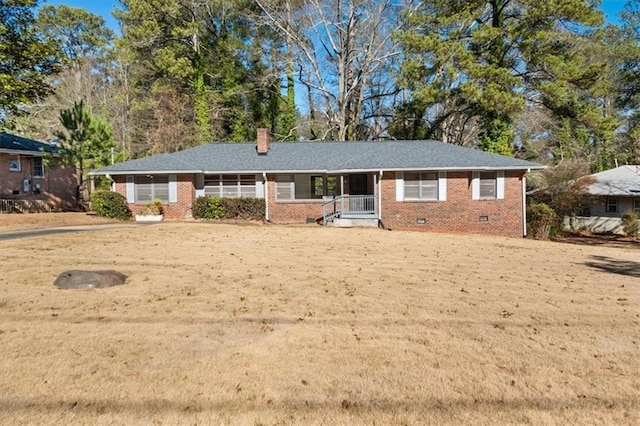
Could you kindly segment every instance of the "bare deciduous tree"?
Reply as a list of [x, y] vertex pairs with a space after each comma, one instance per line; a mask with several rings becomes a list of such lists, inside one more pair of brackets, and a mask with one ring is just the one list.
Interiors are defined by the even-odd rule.
[[[283, 35], [293, 48], [297, 65], [298, 82], [306, 88], [309, 118], [312, 122], [311, 136], [318, 139], [350, 140], [379, 138], [385, 135], [386, 126], [391, 116], [389, 105], [396, 90], [393, 71], [400, 51], [392, 36], [401, 2], [389, 0], [300, 0], [296, 1], [256, 0], [266, 16], [269, 24]], [[321, 125], [313, 127], [314, 122], [322, 121]]]

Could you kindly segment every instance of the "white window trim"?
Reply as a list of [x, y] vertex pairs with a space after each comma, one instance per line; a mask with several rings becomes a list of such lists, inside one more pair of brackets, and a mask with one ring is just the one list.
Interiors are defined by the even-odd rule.
[[256, 190], [255, 197], [259, 199], [263, 199], [265, 198], [264, 193], [264, 185], [263, 181], [256, 178]]
[[[618, 213], [619, 207], [619, 201], [617, 197], [607, 197], [606, 202], [606, 213]], [[610, 210], [609, 207], [611, 204], [615, 204], [615, 210], [613, 211]], [[614, 203], [609, 203], [612, 201], [614, 201]]]
[[[405, 191], [404, 172], [397, 171], [396, 174], [396, 202], [422, 202], [447, 201], [447, 173], [444, 171], [437, 172], [437, 182], [436, 186], [437, 194], [437, 199], [423, 199], [405, 198]], [[432, 173], [434, 172], [422, 171], [416, 171], [416, 173]]]
[[496, 176], [496, 199], [504, 199], [505, 197], [505, 182], [504, 171], [497, 171]]
[[127, 203], [131, 204], [135, 203], [135, 185], [134, 176], [126, 176], [126, 195]]
[[[9, 171], [12, 172], [20, 172], [21, 170], [21, 158], [20, 154], [9, 154]], [[14, 162], [11, 161], [12, 157], [15, 157], [17, 160], [17, 167], [13, 167], [10, 165]]]
[[472, 174], [472, 180], [471, 184], [472, 192], [472, 200], [488, 200], [505, 199], [505, 184], [504, 171], [496, 171], [496, 194], [495, 198], [480, 198], [480, 171], [473, 171]]
[[402, 172], [396, 172], [396, 202], [400, 202], [404, 201], [404, 173]]
[[480, 200], [480, 183], [479, 172], [475, 171], [473, 172], [472, 173], [472, 180], [471, 184], [472, 192], [472, 200]]
[[178, 201], [177, 175], [169, 175], [168, 180], [168, 198], [169, 203], [177, 203]]
[[444, 171], [442, 171], [438, 173], [438, 201], [446, 201], [447, 199], [447, 173]]

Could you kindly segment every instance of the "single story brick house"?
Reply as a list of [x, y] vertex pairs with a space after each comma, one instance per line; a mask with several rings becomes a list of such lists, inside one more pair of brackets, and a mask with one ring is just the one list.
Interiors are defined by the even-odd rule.
[[75, 167], [60, 164], [48, 166], [44, 158], [47, 153], [55, 154], [57, 147], [30, 139], [7, 133], [1, 131], [0, 136], [0, 198], [4, 207], [13, 206], [10, 210], [17, 209], [22, 211], [23, 207], [28, 210], [38, 205], [53, 209], [64, 209], [75, 208], [77, 191], [76, 174]]
[[584, 189], [590, 195], [588, 204], [576, 218], [565, 218], [565, 225], [571, 225], [575, 228], [585, 228], [597, 233], [623, 233], [621, 218], [626, 211], [635, 211], [640, 212], [640, 165], [625, 165], [584, 177], [594, 181]]
[[545, 167], [539, 164], [435, 141], [285, 142], [271, 143], [267, 130], [259, 129], [257, 143], [212, 143], [169, 154], [161, 154], [116, 164], [93, 171], [91, 175], [107, 175], [114, 181], [113, 189], [126, 197], [134, 213], [152, 199], [159, 198], [165, 202], [165, 217], [177, 219], [189, 217], [194, 198], [206, 195], [221, 197], [257, 197], [266, 199], [266, 220], [275, 223], [302, 223], [315, 221], [327, 223], [372, 219], [388, 228], [402, 228], [491, 234], [520, 237], [526, 234], [525, 205], [525, 172]]

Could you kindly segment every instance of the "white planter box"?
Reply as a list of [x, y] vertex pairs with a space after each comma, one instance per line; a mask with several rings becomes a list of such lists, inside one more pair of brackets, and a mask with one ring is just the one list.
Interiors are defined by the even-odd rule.
[[162, 215], [135, 215], [135, 218], [136, 222], [159, 222], [163, 221], [164, 216]]

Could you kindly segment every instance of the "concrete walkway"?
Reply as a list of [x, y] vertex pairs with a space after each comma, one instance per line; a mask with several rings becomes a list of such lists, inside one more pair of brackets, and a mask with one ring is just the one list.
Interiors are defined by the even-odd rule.
[[143, 226], [148, 226], [151, 224], [145, 223], [132, 223], [120, 224], [114, 223], [116, 224], [92, 225], [70, 226], [23, 230], [0, 232], [0, 241], [24, 238], [50, 235], [68, 233], [107, 230], [113, 229], [132, 228]]

